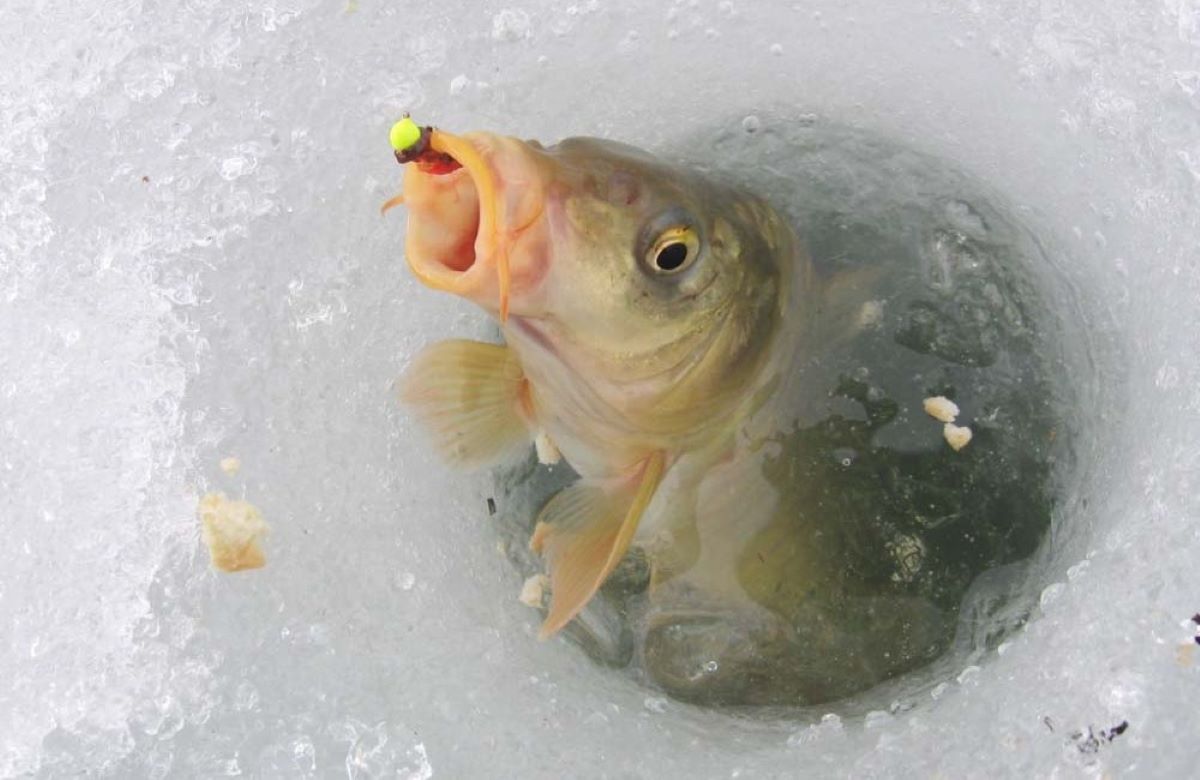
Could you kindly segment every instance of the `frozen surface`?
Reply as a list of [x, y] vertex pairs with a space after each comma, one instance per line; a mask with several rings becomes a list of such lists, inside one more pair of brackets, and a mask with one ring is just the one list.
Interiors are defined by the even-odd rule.
[[[0, 524], [0, 775], [262, 776], [557, 777], [569, 766], [582, 776], [920, 776], [1185, 775], [1193, 771], [1200, 653], [1194, 642], [1200, 538], [1200, 262], [1200, 7], [1195, 0], [923, 3], [817, 2], [769, 11], [752, 2], [685, 2], [649, 12], [645, 3], [320, 3], [310, 0], [79, 3], [13, 1], [0, 10]], [[394, 403], [391, 384], [416, 346], [441, 335], [482, 333], [477, 314], [417, 288], [398, 252], [403, 220], [376, 215], [398, 179], [383, 138], [402, 108], [451, 127], [485, 127], [549, 139], [577, 133], [616, 136], [654, 149], [708, 118], [781, 103], [886, 133], [963, 167], [1007, 196], [1048, 241], [1062, 313], [1088, 425], [1041, 570], [1040, 610], [1019, 634], [917, 697], [877, 700], [809, 721], [741, 722], [660, 699], [593, 665], [567, 643], [534, 641], [535, 614], [516, 600], [522, 583], [485, 525], [487, 478], [454, 476], [434, 462]], [[200, 546], [196, 502], [216, 489], [259, 506], [271, 527], [266, 570], [233, 576], [214, 575]], [[243, 462], [233, 477], [217, 465], [230, 454]]]

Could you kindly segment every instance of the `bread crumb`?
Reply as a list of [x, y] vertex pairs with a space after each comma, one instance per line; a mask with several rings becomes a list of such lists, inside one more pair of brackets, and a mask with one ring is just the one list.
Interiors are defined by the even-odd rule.
[[535, 447], [538, 459], [541, 464], [548, 465], [552, 465], [558, 463], [561, 459], [561, 454], [558, 448], [545, 432], [539, 432], [534, 440]]
[[549, 584], [549, 578], [544, 574], [535, 574], [526, 579], [523, 585], [518, 598], [521, 603], [533, 608], [539, 608], [543, 607], [546, 588]]
[[932, 417], [944, 423], [952, 423], [957, 417], [960, 411], [957, 405], [949, 399], [943, 396], [935, 396], [924, 399], [923, 403], [924, 411]]
[[238, 473], [241, 467], [241, 462], [239, 458], [233, 456], [229, 456], [220, 460], [219, 465], [220, 469], [226, 474], [232, 476]]
[[959, 451], [969, 443], [973, 434], [969, 427], [961, 426], [957, 426], [950, 422], [946, 422], [943, 431], [943, 435], [946, 441], [955, 451]]
[[202, 539], [209, 551], [213, 567], [225, 572], [232, 572], [263, 567], [267, 561], [258, 543], [268, 529], [257, 507], [245, 501], [228, 499], [222, 493], [211, 493], [202, 497], [198, 507], [202, 526]]

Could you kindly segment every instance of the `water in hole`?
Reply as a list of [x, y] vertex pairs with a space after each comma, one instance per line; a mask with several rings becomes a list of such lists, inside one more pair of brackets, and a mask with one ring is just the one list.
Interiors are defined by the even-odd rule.
[[[693, 505], [658, 509], [682, 517], [670, 535], [635, 548], [567, 634], [595, 660], [685, 701], [714, 705], [810, 706], [850, 696], [937, 659], [973, 627], [959, 618], [967, 592], [984, 572], [1007, 572], [1034, 553], [1049, 526], [1057, 481], [1069, 461], [1070, 428], [1061, 412], [1072, 396], [1060, 373], [1056, 334], [1034, 281], [1044, 260], [1037, 241], [999, 199], [949, 166], [881, 137], [783, 112], [726, 124], [689, 138], [674, 157], [764, 196], [793, 223], [826, 287], [811, 335], [801, 339], [781, 392], [792, 415], [749, 466], [728, 475]], [[524, 546], [538, 507], [575, 477], [567, 466], [542, 467], [533, 460], [496, 474], [500, 532], [514, 561], [526, 574], [539, 568]], [[924, 398], [950, 397], [961, 410], [953, 425], [970, 429], [973, 438], [959, 451], [949, 445], [942, 422], [925, 413]], [[992, 645], [1022, 621], [1022, 605], [1007, 605], [1010, 620], [988, 626]], [[971, 591], [972, 602], [1004, 599], [1003, 576], [991, 578], [991, 593]]]

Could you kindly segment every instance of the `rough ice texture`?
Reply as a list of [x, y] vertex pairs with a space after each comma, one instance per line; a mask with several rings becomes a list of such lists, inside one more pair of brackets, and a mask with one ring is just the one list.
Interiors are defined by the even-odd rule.
[[[798, 772], [859, 777], [1126, 775], [1185, 776], [1193, 771], [1200, 668], [1192, 644], [1200, 537], [1200, 312], [1200, 144], [1200, 15], [1193, 0], [960, 3], [820, 1], [787, 9], [746, 2], [685, 2], [655, 10], [630, 0], [521, 3], [325, 3], [303, 0], [102, 3], [13, 0], [0, 25], [0, 626], [0, 776], [253, 776], [792, 777]], [[511, 596], [521, 585], [489, 535], [483, 477], [452, 475], [434, 461], [392, 399], [392, 382], [418, 346], [445, 333], [485, 333], [471, 309], [419, 288], [402, 266], [402, 218], [379, 219], [377, 206], [398, 187], [386, 130], [403, 109], [454, 128], [487, 127], [548, 139], [574, 133], [609, 135], [655, 148], [690, 124], [777, 105], [876, 128], [960, 163], [1018, 204], [1053, 246], [1066, 337], [1090, 357], [1065, 366], [1081, 384], [1088, 426], [1050, 545], [1036, 566], [1042, 606], [1017, 635], [913, 692], [775, 722], [740, 721], [678, 705], [597, 669], [566, 643], [533, 641], [538, 616]], [[245, 490], [273, 521], [271, 567], [234, 578], [213, 574], [200, 545], [194, 509], [203, 492]], [[232, 450], [247, 464], [235, 479], [212, 465]]]

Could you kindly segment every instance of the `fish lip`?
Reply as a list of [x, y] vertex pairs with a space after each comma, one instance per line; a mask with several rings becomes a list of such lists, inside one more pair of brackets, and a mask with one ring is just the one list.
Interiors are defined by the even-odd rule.
[[[537, 234], [547, 208], [542, 179], [544, 171], [536, 149], [516, 139], [481, 132], [455, 136], [434, 130], [434, 148], [451, 150], [462, 168], [446, 174], [430, 174], [413, 165], [407, 174], [420, 194], [415, 203], [404, 197], [411, 212], [405, 258], [416, 278], [429, 287], [466, 297], [505, 321], [514, 287], [529, 290], [543, 278], [548, 261], [547, 251], [537, 240], [521, 241], [528, 235]], [[445, 231], [433, 239], [429, 228], [439, 229], [439, 220], [450, 224], [448, 230], [459, 229], [459, 235]], [[475, 211], [468, 213], [452, 198], [469, 199]], [[523, 244], [517, 268], [512, 267], [511, 259], [519, 241]], [[430, 219], [424, 230], [414, 230], [413, 219]], [[474, 236], [468, 236], [469, 225], [474, 227]]]
[[[494, 253], [488, 242], [481, 242], [481, 237], [495, 231], [494, 217], [496, 204], [483, 203], [479, 181], [486, 177], [496, 177], [495, 166], [488, 161], [487, 151], [472, 139], [463, 138], [480, 153], [480, 158], [485, 161], [481, 167], [479, 160], [460, 161], [462, 166], [458, 171], [445, 174], [427, 173], [414, 166], [406, 172], [405, 191], [412, 189], [426, 177], [430, 180], [443, 180], [429, 186], [442, 186], [444, 190], [433, 199], [426, 198], [421, 204], [409, 202], [410, 222], [405, 254], [409, 268], [417, 279], [428, 287], [469, 297], [479, 287]], [[423, 246], [414, 238], [413, 220], [429, 219], [421, 212], [426, 209], [445, 211], [462, 208], [450, 200], [454, 195], [447, 185], [452, 186], [453, 177], [460, 179], [466, 176], [475, 194], [474, 235], [471, 242], [469, 262], [464, 263], [461, 255], [448, 251], [440, 251]], [[464, 223], [471, 224], [469, 218]]]

